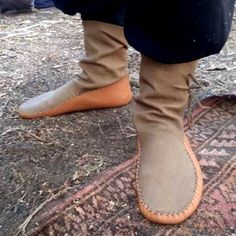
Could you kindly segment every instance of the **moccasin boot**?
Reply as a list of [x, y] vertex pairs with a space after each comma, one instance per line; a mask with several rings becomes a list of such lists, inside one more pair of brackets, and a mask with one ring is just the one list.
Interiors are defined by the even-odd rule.
[[142, 56], [140, 75], [140, 94], [135, 101], [134, 114], [134, 120], [139, 138], [139, 149], [137, 171], [136, 176], [139, 207], [143, 215], [150, 220], [157, 223], [168, 224], [176, 224], [181, 222], [188, 218], [196, 209], [200, 201], [203, 185], [200, 167], [196, 158], [193, 153], [183, 130], [183, 114], [188, 101], [189, 93], [189, 79], [194, 71], [196, 66], [197, 62], [193, 62], [178, 64], [161, 64], [149, 58]]
[[127, 69], [127, 42], [124, 36], [123, 28], [119, 26], [107, 23], [95, 21], [83, 21], [84, 33], [84, 43], [86, 56], [80, 61], [82, 72], [78, 78], [70, 81], [61, 87], [53, 91], [50, 91], [35, 97], [23, 103], [19, 108], [19, 113], [22, 118], [35, 118], [59, 115], [64, 113], [91, 109], [117, 107], [127, 104], [131, 100], [132, 94], [130, 89], [129, 80]]

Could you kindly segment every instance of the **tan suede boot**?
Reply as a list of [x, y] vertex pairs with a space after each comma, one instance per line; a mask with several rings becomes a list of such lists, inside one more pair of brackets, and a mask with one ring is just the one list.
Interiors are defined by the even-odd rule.
[[45, 93], [23, 103], [19, 108], [19, 113], [22, 118], [35, 118], [58, 115], [69, 112], [77, 111], [100, 108], [105, 108], [121, 106], [127, 104], [131, 100], [132, 94], [130, 88], [127, 67], [127, 42], [124, 36], [123, 29], [122, 27], [106, 23], [95, 21], [83, 21], [84, 31], [84, 41], [86, 56], [80, 61], [80, 65], [83, 70], [79, 79], [72, 80], [56, 90]]
[[138, 155], [137, 176], [137, 190], [139, 205], [141, 212], [150, 220], [157, 223], [170, 224], [176, 224], [182, 222], [192, 214], [196, 209], [200, 201], [203, 185], [200, 167], [193, 153], [183, 130], [183, 116], [184, 110], [188, 101], [189, 91], [189, 75], [194, 72], [197, 62], [167, 65], [158, 63], [142, 55], [140, 78], [140, 94], [135, 103], [134, 116], [135, 123], [139, 137], [140, 145], [140, 151]]

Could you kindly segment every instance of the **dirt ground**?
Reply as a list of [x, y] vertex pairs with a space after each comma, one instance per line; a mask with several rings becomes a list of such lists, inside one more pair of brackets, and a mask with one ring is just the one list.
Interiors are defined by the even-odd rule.
[[[1, 119], [0, 128], [0, 235], [5, 236], [14, 235], [18, 227], [33, 210], [52, 195], [72, 186], [78, 185], [82, 187], [94, 179], [98, 173], [133, 156], [136, 151], [136, 136], [131, 116], [131, 105], [116, 109], [99, 110], [65, 115], [59, 117], [34, 120], [23, 120], [19, 118], [16, 111], [19, 104], [27, 99], [46, 91], [56, 88], [73, 78], [77, 78], [80, 71], [78, 63], [83, 54], [83, 33], [79, 14], [74, 17], [67, 16], [54, 9], [48, 9], [29, 13], [0, 15], [0, 113]], [[209, 85], [195, 92], [195, 101], [210, 95], [231, 94], [236, 94], [236, 16], [234, 22], [231, 34], [226, 45], [220, 54], [203, 59], [200, 63], [197, 74], [200, 79]], [[138, 74], [140, 57], [138, 52], [130, 47], [129, 52], [129, 65], [132, 89], [136, 93], [138, 89]]]

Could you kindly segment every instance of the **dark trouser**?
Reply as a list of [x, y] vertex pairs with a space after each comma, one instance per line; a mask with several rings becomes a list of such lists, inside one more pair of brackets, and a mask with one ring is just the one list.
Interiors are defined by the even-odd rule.
[[229, 33], [232, 21], [234, 8], [235, 0], [177, 0], [173, 1], [163, 0], [147, 0], [143, 1], [127, 0], [54, 0], [56, 6], [65, 13], [72, 15], [79, 12], [83, 20], [94, 20], [124, 26], [125, 35], [130, 45], [143, 54], [159, 62], [168, 64], [175, 63], [179, 63], [191, 61], [214, 54], [219, 53], [226, 41]]

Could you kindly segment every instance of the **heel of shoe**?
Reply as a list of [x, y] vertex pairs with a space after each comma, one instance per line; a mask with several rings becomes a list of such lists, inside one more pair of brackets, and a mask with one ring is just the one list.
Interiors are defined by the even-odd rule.
[[110, 100], [107, 102], [111, 104], [110, 105], [109, 107], [113, 107], [122, 106], [127, 104], [131, 101], [133, 96], [129, 82], [129, 76], [127, 75], [120, 80], [114, 84], [109, 86], [109, 88], [105, 89], [105, 94], [107, 94], [107, 100], [110, 96]]
[[79, 96], [79, 102], [78, 107], [80, 107], [80, 110], [96, 109], [101, 108], [112, 108], [122, 106], [127, 104], [131, 101], [132, 97], [132, 94], [129, 82], [129, 78], [128, 75], [127, 75], [115, 83], [99, 89], [85, 93]]

